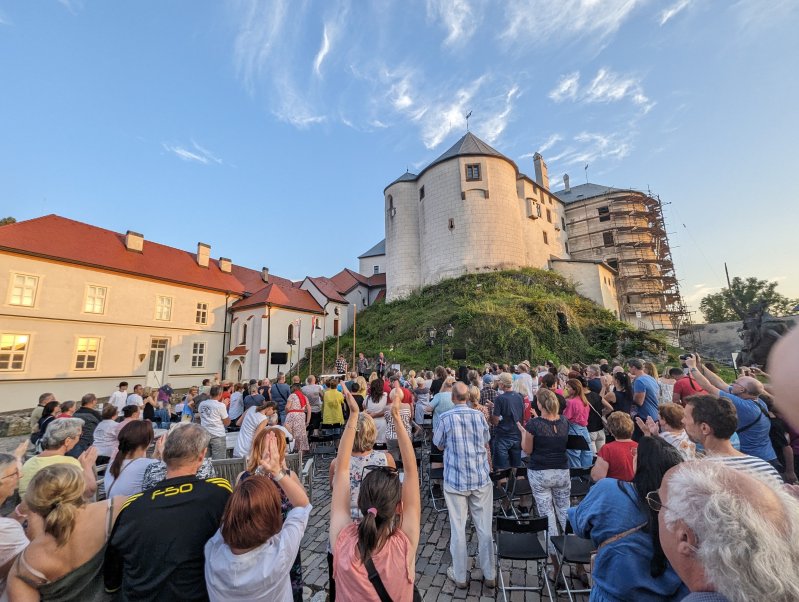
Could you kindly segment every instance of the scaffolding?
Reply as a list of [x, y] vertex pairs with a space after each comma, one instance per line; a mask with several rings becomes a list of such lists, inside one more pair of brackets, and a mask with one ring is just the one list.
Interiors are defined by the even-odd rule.
[[[577, 258], [595, 258], [599, 256], [617, 270], [617, 289], [621, 314], [623, 318], [643, 328], [673, 330], [677, 336], [684, 327], [690, 325], [690, 316], [683, 303], [675, 271], [660, 197], [625, 190], [602, 198], [593, 198], [582, 204], [585, 216], [569, 220], [569, 238], [572, 257]], [[591, 215], [587, 207], [603, 206]], [[585, 225], [584, 229], [576, 226]]]

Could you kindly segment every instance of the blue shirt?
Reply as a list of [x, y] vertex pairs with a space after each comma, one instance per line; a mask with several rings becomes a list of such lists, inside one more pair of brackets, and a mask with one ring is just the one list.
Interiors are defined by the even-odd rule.
[[[650, 562], [654, 553], [651, 534], [641, 529], [605, 546], [597, 553], [593, 576], [598, 599], [604, 598], [642, 602], [680, 600], [689, 592], [669, 565], [663, 574], [656, 579], [650, 576]], [[648, 512], [645, 505], [639, 503], [635, 489], [631, 483], [622, 483], [623, 491], [619, 486], [620, 481], [613, 478], [604, 478], [591, 487], [588, 494], [578, 506], [569, 508], [568, 517], [576, 535], [591, 540], [597, 546], [611, 537], [648, 522]]]
[[524, 399], [518, 392], [512, 391], [506, 391], [496, 397], [493, 410], [493, 416], [501, 418], [500, 422], [494, 427], [494, 436], [497, 438], [502, 438], [506, 440], [521, 440], [521, 435], [516, 424], [523, 419], [524, 409]]
[[654, 421], [659, 420], [658, 405], [660, 389], [659, 385], [655, 379], [647, 374], [643, 373], [636, 377], [633, 383], [633, 395], [641, 392], [645, 392], [645, 398], [642, 406], [637, 406], [638, 410], [637, 415], [644, 421], [651, 416]]
[[[740, 451], [745, 454], [756, 456], [767, 462], [777, 459], [776, 453], [773, 447], [769, 435], [771, 426], [771, 422], [767, 414], [767, 406], [760, 400], [743, 399], [726, 391], [719, 390], [719, 396], [729, 399], [735, 406], [738, 417], [738, 424], [737, 428], [740, 441]], [[752, 426], [741, 431], [747, 424]]]
[[433, 443], [439, 448], [444, 450], [444, 484], [457, 491], [471, 491], [483, 488], [490, 483], [488, 459], [485, 447], [490, 438], [489, 427], [482, 413], [463, 404], [458, 404], [440, 416], [437, 428], [434, 430]]
[[441, 415], [455, 406], [452, 400], [451, 392], [440, 392], [435, 394], [430, 404], [433, 409], [433, 418], [432, 427], [435, 432], [438, 425]]

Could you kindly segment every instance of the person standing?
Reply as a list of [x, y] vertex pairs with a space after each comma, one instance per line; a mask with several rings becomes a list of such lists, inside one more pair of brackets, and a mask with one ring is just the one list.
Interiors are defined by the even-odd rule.
[[110, 404], [117, 408], [117, 413], [120, 417], [122, 414], [122, 409], [127, 405], [128, 391], [127, 393], [128, 384], [125, 380], [119, 383], [118, 390], [112, 393], [109, 399]]
[[514, 468], [521, 466], [521, 437], [516, 424], [523, 420], [524, 410], [524, 399], [521, 394], [513, 390], [513, 381], [511, 373], [503, 372], [499, 378], [499, 385], [502, 392], [495, 398], [492, 416], [492, 422], [494, 426], [494, 447], [492, 451], [492, 456], [495, 470]]
[[467, 588], [467, 552], [465, 530], [468, 511], [478, 535], [479, 559], [485, 585], [490, 588], [495, 586], [496, 569], [492, 533], [493, 491], [485, 445], [490, 441], [489, 427], [482, 413], [468, 407], [469, 393], [465, 384], [456, 381], [452, 388], [452, 400], [455, 407], [441, 415], [434, 433], [433, 444], [444, 451], [444, 495], [450, 519], [450, 550], [453, 564], [447, 570], [447, 575], [459, 589]]
[[276, 402], [278, 409], [280, 424], [284, 424], [286, 415], [286, 404], [291, 393], [290, 387], [286, 383], [286, 375], [282, 372], [278, 374], [277, 382], [273, 384], [270, 390], [271, 401]]
[[309, 444], [307, 434], [307, 429], [311, 416], [310, 407], [307, 399], [302, 392], [299, 382], [292, 385], [292, 392], [288, 399], [286, 407], [287, 415], [286, 413], [285, 427], [291, 434], [295, 443], [295, 450], [303, 452], [309, 451]]
[[358, 375], [366, 379], [368, 376], [368, 361], [363, 353], [359, 353], [357, 362], [357, 366]]
[[245, 413], [250, 407], [258, 407], [263, 405], [266, 401], [266, 397], [259, 392], [259, 387], [255, 384], [249, 385], [249, 394], [244, 399], [243, 408]]
[[198, 409], [201, 425], [208, 432], [211, 437], [209, 444], [209, 449], [212, 459], [226, 459], [226, 428], [231, 422], [224, 404], [220, 400], [222, 391], [220, 385], [214, 385], [210, 387], [209, 398], [200, 403]]
[[[658, 408], [660, 391], [660, 387], [656, 379], [651, 376], [644, 371], [644, 362], [636, 358], [632, 358], [628, 363], [630, 373], [635, 379], [632, 384], [633, 398], [634, 405], [637, 409], [636, 415], [642, 419], [645, 423], [650, 416], [656, 423], [659, 419]], [[639, 428], [634, 431], [633, 439], [639, 441], [644, 434]]]
[[143, 390], [142, 385], [138, 384], [134, 385], [133, 392], [129, 394], [126, 401], [126, 405], [135, 405], [140, 408], [143, 408], [144, 403], [142, 394]]
[[566, 408], [563, 415], [569, 422], [569, 434], [583, 437], [589, 449], [585, 450], [568, 449], [569, 465], [572, 468], [588, 467], [592, 466], [593, 455], [590, 450], [590, 437], [587, 427], [590, 404], [585, 396], [583, 387], [578, 379], [568, 379], [564, 390], [566, 398]]
[[670, 371], [671, 376], [675, 380], [671, 402], [678, 403], [684, 406], [686, 397], [694, 395], [706, 393], [696, 382], [690, 373], [685, 374], [681, 368], [672, 368]]
[[302, 388], [302, 392], [308, 400], [308, 404], [310, 408], [311, 416], [308, 428], [311, 434], [317, 431], [322, 421], [322, 397], [324, 393], [323, 387], [317, 383], [315, 375], [309, 375], [306, 380], [306, 384]]
[[376, 365], [378, 377], [382, 379], [386, 372], [387, 362], [384, 356], [384, 352], [380, 352], [376, 361]]
[[341, 375], [345, 375], [347, 371], [347, 363], [343, 355], [339, 355], [335, 362], [335, 367], [337, 374]]

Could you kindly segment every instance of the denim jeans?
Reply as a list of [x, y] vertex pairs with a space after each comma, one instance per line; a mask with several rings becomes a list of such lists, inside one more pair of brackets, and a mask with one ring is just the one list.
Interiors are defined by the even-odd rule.
[[590, 436], [587, 427], [576, 425], [570, 422], [568, 431], [570, 435], [578, 435], [583, 437], [588, 445], [589, 449], [584, 451], [582, 450], [567, 450], [568, 459], [570, 468], [586, 468], [592, 466], [593, 455], [590, 449]]
[[494, 470], [500, 470], [502, 469], [521, 466], [521, 443], [520, 439], [513, 439], [501, 436], [495, 436], [494, 442], [493, 457], [493, 466]]
[[485, 579], [496, 579], [496, 571], [492, 530], [493, 498], [493, 486], [490, 482], [480, 489], [465, 491], [457, 491], [444, 484], [444, 495], [449, 515], [450, 529], [450, 550], [454, 575], [458, 582], [468, 582], [467, 567], [467, 548], [465, 532], [467, 513], [471, 514], [472, 523], [477, 533], [480, 566]]

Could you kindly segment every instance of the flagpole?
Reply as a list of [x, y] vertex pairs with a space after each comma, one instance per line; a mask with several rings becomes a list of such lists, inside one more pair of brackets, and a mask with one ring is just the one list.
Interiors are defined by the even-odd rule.
[[300, 317], [298, 320], [298, 345], [297, 343], [298, 350], [298, 354], [297, 369], [296, 374], [299, 375], [300, 373], [300, 368], [299, 366], [302, 355], [301, 338], [301, 330], [302, 320]]
[[352, 361], [351, 368], [350, 372], [354, 367], [357, 371], [356, 360], [356, 332], [357, 310], [357, 303], [353, 303], [353, 340]]
[[312, 316], [311, 331], [311, 344], [310, 348], [309, 369], [309, 373], [308, 371], [309, 376], [313, 373], [312, 369], [313, 353], [314, 342], [315, 330], [316, 324], [315, 323], [317, 318]]

